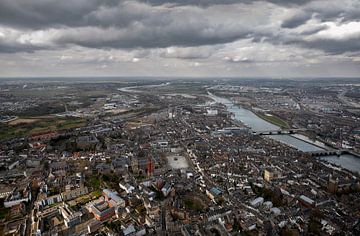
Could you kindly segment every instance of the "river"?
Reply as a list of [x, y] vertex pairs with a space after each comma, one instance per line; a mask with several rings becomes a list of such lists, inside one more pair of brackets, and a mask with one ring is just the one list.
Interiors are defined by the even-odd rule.
[[[280, 130], [280, 127], [277, 126], [262, 119], [255, 114], [251, 111], [235, 105], [233, 102], [228, 99], [217, 96], [209, 92], [209, 97], [213, 99], [216, 102], [224, 104], [229, 112], [233, 113], [236, 120], [240, 121], [247, 126], [253, 131]], [[271, 138], [292, 147], [304, 152], [313, 152], [325, 150], [327, 149], [326, 145], [320, 142], [311, 140], [307, 137], [303, 135], [296, 134], [292, 135], [284, 134], [279, 135], [267, 135], [267, 137]], [[320, 159], [328, 162], [342, 167], [351, 171], [360, 173], [360, 158], [350, 154], [342, 154], [344, 155], [336, 156], [331, 155], [321, 157]]]
[[166, 86], [170, 85], [170, 82], [168, 82], [164, 83], [151, 85], [133, 86], [120, 88], [117, 89], [118, 91], [127, 92], [139, 93], [143, 91], [137, 89], [148, 89], [160, 87]]
[[344, 168], [354, 172], [358, 172], [360, 175], [360, 158], [350, 154], [343, 154], [339, 156], [333, 155], [321, 157], [320, 159]]
[[276, 130], [280, 130], [280, 128], [279, 127], [260, 118], [254, 113], [248, 110], [241, 107], [237, 106], [231, 101], [230, 100], [225, 98], [219, 97], [209, 92], [209, 97], [215, 101], [215, 102], [223, 104], [226, 106], [228, 111], [234, 114], [234, 118], [239, 121], [240, 121], [254, 131], [259, 131]]
[[[229, 112], [233, 113], [236, 120], [240, 121], [251, 129], [251, 130], [256, 132], [261, 131], [280, 130], [280, 127], [277, 126], [260, 118], [256, 114], [249, 110], [243, 108], [234, 104], [229, 100], [225, 98], [219, 97], [209, 92], [210, 99], [211, 98], [216, 102], [224, 104], [227, 108]], [[325, 150], [322, 148], [304, 141], [294, 136], [286, 134], [281, 135], [268, 135], [268, 137], [293, 147], [301, 151], [307, 152], [320, 151]]]

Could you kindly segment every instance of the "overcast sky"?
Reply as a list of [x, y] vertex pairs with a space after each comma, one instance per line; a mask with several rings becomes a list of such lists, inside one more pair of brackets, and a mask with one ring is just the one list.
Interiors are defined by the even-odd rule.
[[263, 1], [241, 0], [129, 0], [0, 0], [0, 77], [15, 76], [187, 76], [280, 77], [355, 77], [360, 75], [360, 0], [275, 0]]

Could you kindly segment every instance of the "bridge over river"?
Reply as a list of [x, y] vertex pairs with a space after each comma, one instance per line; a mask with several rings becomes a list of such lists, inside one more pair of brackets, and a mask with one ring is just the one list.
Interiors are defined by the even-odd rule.
[[300, 131], [306, 131], [306, 129], [279, 129], [275, 130], [261, 130], [253, 131], [253, 134], [258, 135], [273, 135], [290, 134], [294, 134], [299, 132]]
[[343, 167], [350, 170], [360, 173], [360, 158], [359, 154], [350, 152], [350, 151], [339, 150], [320, 144], [315, 141], [310, 140], [306, 137], [301, 137], [300, 131], [306, 131], [303, 129], [291, 129], [285, 130], [258, 117], [255, 113], [240, 106], [235, 105], [231, 100], [221, 97], [219, 97], [209, 92], [208, 93], [209, 97], [213, 99], [215, 102], [224, 104], [229, 112], [233, 114], [235, 120], [245, 125], [251, 129], [254, 134], [265, 136], [309, 154], [310, 156], [319, 157], [319, 158]]

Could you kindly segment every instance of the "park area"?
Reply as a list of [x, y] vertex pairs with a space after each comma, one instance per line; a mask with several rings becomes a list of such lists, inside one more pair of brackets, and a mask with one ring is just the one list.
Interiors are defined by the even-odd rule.
[[47, 116], [45, 117], [28, 117], [20, 118], [11, 122], [7, 124], [0, 124], [0, 139], [6, 139], [19, 137], [23, 137], [45, 133], [64, 130], [66, 129], [82, 127], [86, 124], [86, 120], [81, 118], [73, 118], [53, 117]]

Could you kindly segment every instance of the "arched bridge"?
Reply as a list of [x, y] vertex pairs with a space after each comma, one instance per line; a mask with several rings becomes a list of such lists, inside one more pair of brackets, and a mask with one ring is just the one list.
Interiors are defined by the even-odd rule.
[[320, 151], [315, 151], [309, 152], [310, 155], [315, 157], [324, 156], [335, 155], [339, 156], [343, 154], [345, 152], [342, 150], [322, 150]]
[[253, 134], [258, 135], [272, 135], [289, 134], [294, 134], [300, 131], [306, 131], [306, 129], [284, 129], [280, 130], [281, 129], [277, 130], [271, 130], [257, 131], [253, 131]]

